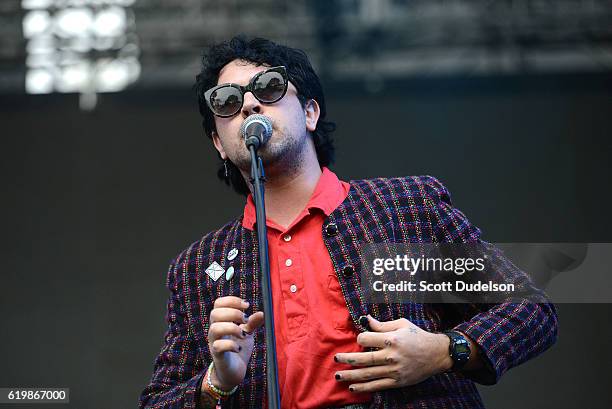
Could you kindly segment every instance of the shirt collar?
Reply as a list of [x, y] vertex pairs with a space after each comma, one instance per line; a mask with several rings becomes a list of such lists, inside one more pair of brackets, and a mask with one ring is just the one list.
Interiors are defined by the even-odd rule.
[[[322, 167], [322, 172], [315, 188], [308, 202], [298, 218], [306, 211], [310, 212], [313, 209], [320, 209], [328, 217], [346, 197], [350, 188], [349, 184], [339, 180], [335, 173], [330, 170], [326, 167]], [[245, 229], [253, 230], [256, 219], [256, 211], [252, 194], [249, 194], [245, 204], [242, 224]]]

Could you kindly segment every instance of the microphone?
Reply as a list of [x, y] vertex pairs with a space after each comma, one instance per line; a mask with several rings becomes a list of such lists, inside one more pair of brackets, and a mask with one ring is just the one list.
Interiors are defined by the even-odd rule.
[[253, 146], [256, 150], [268, 142], [272, 135], [272, 122], [267, 116], [259, 114], [254, 114], [247, 117], [244, 121], [240, 129], [240, 132], [244, 139], [247, 147]]

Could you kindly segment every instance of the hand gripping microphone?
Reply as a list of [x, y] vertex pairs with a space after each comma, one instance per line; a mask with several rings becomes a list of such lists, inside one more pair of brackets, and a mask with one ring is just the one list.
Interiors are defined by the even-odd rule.
[[254, 114], [247, 117], [244, 121], [240, 129], [241, 134], [245, 140], [246, 147], [249, 148], [253, 146], [256, 150], [267, 143], [271, 137], [273, 129], [271, 120], [267, 116], [259, 114]]

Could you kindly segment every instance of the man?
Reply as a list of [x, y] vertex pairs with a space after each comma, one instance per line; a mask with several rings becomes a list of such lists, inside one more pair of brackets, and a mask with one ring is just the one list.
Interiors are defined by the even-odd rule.
[[492, 385], [509, 369], [539, 354], [556, 341], [557, 319], [554, 307], [542, 296], [538, 303], [464, 304], [429, 304], [407, 303], [367, 304], [359, 279], [360, 243], [457, 242], [480, 242], [480, 233], [451, 202], [447, 189], [434, 178], [427, 176], [342, 182], [327, 167], [333, 159], [332, 124], [326, 121], [325, 101], [319, 80], [303, 52], [262, 39], [247, 40], [240, 37], [211, 47], [195, 84], [206, 134], [210, 137], [222, 161], [218, 176], [247, 197], [243, 216], [189, 246], [171, 263], [167, 283], [171, 292], [167, 316], [169, 327], [151, 379], [140, 399], [140, 408], [205, 408], [209, 407], [252, 408], [266, 407], [265, 348], [262, 307], [253, 198], [249, 193], [250, 158], [239, 130], [245, 119], [254, 113], [268, 116], [274, 125], [272, 138], [260, 151], [267, 177], [265, 200], [282, 408], [400, 408], [427, 407], [479, 408], [483, 406], [473, 381]]

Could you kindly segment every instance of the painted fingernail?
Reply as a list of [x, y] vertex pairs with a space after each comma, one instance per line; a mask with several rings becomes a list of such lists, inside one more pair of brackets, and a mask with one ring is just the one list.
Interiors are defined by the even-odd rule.
[[336, 372], [335, 377], [336, 380], [340, 380], [341, 379], [341, 375], [337, 373]]
[[245, 338], [247, 334], [245, 330], [241, 330], [243, 338], [244, 336]]
[[241, 346], [238, 346], [238, 350], [239, 352], [243, 349], [242, 348]]
[[350, 386], [349, 389], [350, 392], [355, 392], [355, 391], [354, 387]]
[[336, 357], [338, 356], [334, 356], [334, 360], [335, 362], [339, 362], [338, 358]]

